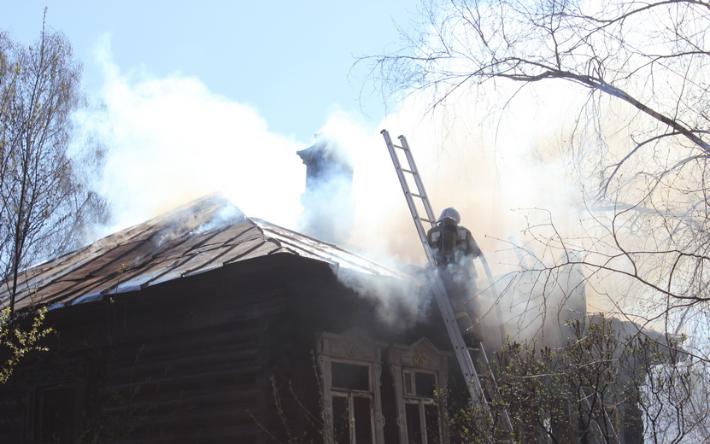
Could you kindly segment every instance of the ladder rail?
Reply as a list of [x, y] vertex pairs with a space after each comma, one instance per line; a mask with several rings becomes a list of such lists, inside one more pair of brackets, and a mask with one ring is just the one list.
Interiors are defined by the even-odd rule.
[[[479, 347], [480, 353], [488, 372], [493, 390], [499, 397], [500, 395], [499, 387], [495, 375], [492, 370], [489, 362], [488, 357], [482, 342], [479, 342]], [[513, 429], [512, 423], [507, 409], [503, 408], [502, 413], [504, 424], [507, 430], [512, 433]]]
[[435, 221], [435, 215], [431, 206], [422, 181], [412, 154], [405, 136], [401, 135], [398, 138], [405, 152], [405, 155], [413, 173], [416, 186], [424, 197], [423, 202], [427, 217], [431, 222]]
[[[407, 204], [412, 215], [415, 219], [415, 225], [419, 236], [422, 243], [428, 246], [426, 233], [421, 223], [417, 223], [419, 219], [418, 211], [414, 202], [412, 196], [409, 186], [402, 170], [402, 167], [389, 134], [386, 130], [382, 130], [381, 133], [385, 141], [399, 180], [403, 190]], [[425, 248], [427, 258], [430, 262], [433, 260], [433, 256], [430, 251]], [[433, 216], [428, 218], [433, 221]], [[408, 148], [401, 147], [404, 149], [408, 151]], [[410, 170], [415, 171], [410, 168]]]
[[[404, 135], [398, 136], [401, 146], [404, 151], [417, 187], [421, 192], [424, 197], [423, 201], [428, 220], [433, 225], [435, 220], [435, 216], [424, 187], [423, 183], [407, 141]], [[493, 278], [488, 262], [484, 255], [481, 252], [480, 260], [482, 264], [486, 277], [489, 282], [489, 287], [492, 294], [492, 299], [497, 302], [499, 295], [495, 281]], [[506, 341], [505, 329], [502, 320], [502, 315], [499, 304], [495, 304], [496, 315], [499, 321], [499, 331], [501, 338], [501, 345]], [[389, 134], [385, 134], [385, 139], [389, 138]], [[390, 153], [396, 156], [395, 151]], [[387, 132], [384, 129], [383, 135]], [[399, 165], [399, 160], [397, 157], [397, 162]]]
[[[416, 228], [425, 251], [428, 262], [432, 265], [436, 263], [423, 226], [422, 221], [426, 220], [430, 225], [434, 225], [435, 216], [407, 141], [404, 136], [399, 136], [400, 146], [394, 145], [387, 131], [382, 129], [382, 134], [393, 162], [401, 186]], [[431, 279], [434, 292], [434, 297], [443, 319], [450, 340], [472, 402], [481, 404], [492, 420], [493, 416], [477, 371], [468, 347], [463, 338], [456, 319], [444, 285], [437, 271]], [[506, 409], [502, 409], [503, 421], [507, 431], [512, 433], [512, 426], [509, 415]], [[413, 197], [420, 198], [428, 219], [422, 219]], [[413, 194], [404, 174], [406, 172], [412, 175], [418, 192]], [[407, 169], [403, 168], [395, 150], [397, 149], [403, 150], [408, 164]], [[486, 363], [489, 361], [481, 344], [480, 350]], [[491, 378], [495, 383], [495, 378], [489, 366], [486, 366]]]
[[[464, 377], [471, 399], [475, 402], [485, 403], [485, 397], [476, 371], [464, 340], [456, 322], [454, 312], [448, 299], [444, 284], [436, 273], [432, 278], [432, 283], [434, 291], [434, 297], [443, 319], [457, 360]], [[384, 138], [390, 154], [408, 206], [427, 257], [429, 264], [435, 263], [433, 254], [427, 240], [426, 233], [422, 224], [407, 181], [402, 171], [402, 167], [389, 134], [385, 129], [380, 132]], [[403, 144], [402, 149], [409, 152], [408, 146]], [[411, 171], [416, 171], [416, 166], [409, 165]], [[412, 159], [410, 154], [407, 158], [408, 162]], [[431, 209], [430, 204], [424, 207]], [[420, 196], [427, 196], [423, 192]], [[421, 183], [415, 181], [417, 186]]]

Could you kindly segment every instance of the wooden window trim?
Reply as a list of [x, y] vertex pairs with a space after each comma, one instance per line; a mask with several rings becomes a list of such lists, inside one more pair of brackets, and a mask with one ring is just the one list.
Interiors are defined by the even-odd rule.
[[428, 339], [423, 338], [409, 346], [392, 346], [388, 352], [388, 365], [393, 378], [395, 393], [395, 401], [397, 409], [397, 423], [399, 431], [400, 442], [405, 443], [409, 441], [406, 414], [406, 404], [417, 404], [423, 436], [423, 443], [427, 442], [424, 426], [426, 422], [423, 415], [425, 405], [436, 405], [439, 418], [438, 433], [442, 443], [449, 442], [448, 428], [446, 424], [447, 418], [445, 405], [430, 397], [416, 395], [416, 383], [412, 378], [412, 383], [415, 387], [414, 394], [407, 394], [405, 390], [405, 373], [410, 373], [414, 379], [415, 372], [433, 374], [435, 378], [435, 386], [443, 389], [447, 387], [448, 369], [448, 361], [451, 354], [437, 349]]
[[[355, 330], [339, 334], [334, 334], [325, 332], [318, 335], [316, 351], [321, 380], [323, 400], [323, 415], [325, 430], [325, 443], [330, 444], [334, 442], [334, 429], [332, 396], [350, 396], [348, 403], [352, 407], [352, 397], [367, 397], [370, 401], [371, 417], [372, 443], [384, 444], [384, 417], [382, 412], [380, 387], [381, 375], [381, 350], [383, 345], [372, 340], [361, 332]], [[369, 366], [369, 391], [351, 390], [332, 387], [333, 376], [331, 371], [333, 362], [339, 363]], [[350, 427], [351, 441], [354, 442], [354, 428]]]

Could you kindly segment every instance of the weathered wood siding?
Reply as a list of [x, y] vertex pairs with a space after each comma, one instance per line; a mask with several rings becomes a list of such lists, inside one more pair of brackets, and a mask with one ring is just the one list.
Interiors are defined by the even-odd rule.
[[51, 312], [47, 323], [57, 330], [50, 343], [51, 352], [30, 357], [6, 386], [0, 388], [0, 442], [42, 442], [37, 422], [39, 393], [44, 386], [67, 386], [75, 389], [76, 399], [66, 405], [67, 409], [75, 408], [77, 414], [68, 425], [73, 435], [85, 442], [257, 442], [262, 435], [256, 421], [268, 416], [270, 344], [269, 334], [275, 321], [286, 308], [288, 298], [282, 277], [287, 260], [270, 258], [168, 283], [148, 290]]
[[[286, 442], [289, 437], [298, 437], [305, 442], [318, 442], [322, 430], [318, 379], [313, 358], [316, 334], [324, 331], [338, 333], [357, 326], [383, 342], [409, 344], [425, 335], [444, 350], [448, 344], [438, 321], [402, 328], [396, 323], [383, 323], [378, 315], [376, 300], [362, 297], [339, 283], [326, 263], [279, 253], [141, 290], [50, 312], [48, 324], [57, 330], [49, 344], [50, 352], [32, 356], [0, 390], [0, 443], [43, 443], [37, 420], [42, 387], [68, 387], [75, 395], [60, 413], [73, 440], [62, 442], [139, 443], [247, 443]], [[387, 436], [397, 441], [392, 394], [385, 388], [383, 398]], [[391, 385], [389, 374], [382, 379]]]

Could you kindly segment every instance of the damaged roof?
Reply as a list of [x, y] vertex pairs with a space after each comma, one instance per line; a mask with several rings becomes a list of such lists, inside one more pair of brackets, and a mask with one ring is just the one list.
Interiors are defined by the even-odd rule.
[[[291, 254], [324, 262], [336, 267], [377, 276], [402, 277], [399, 273], [351, 252], [260, 219], [247, 217], [235, 206], [221, 196], [211, 195], [197, 200], [153, 219], [110, 235], [82, 248], [26, 270], [18, 277], [17, 309], [37, 304], [48, 305], [50, 309], [97, 300], [107, 295], [136, 291], [157, 284], [209, 271], [233, 263], [276, 254]], [[9, 298], [7, 285], [0, 292], [0, 306], [7, 305]]]

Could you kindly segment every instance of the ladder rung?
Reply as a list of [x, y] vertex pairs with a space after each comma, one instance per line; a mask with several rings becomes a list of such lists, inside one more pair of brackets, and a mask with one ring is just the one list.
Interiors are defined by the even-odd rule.
[[[468, 347], [459, 327], [445, 287], [439, 276], [434, 279], [434, 297], [444, 322], [455, 355], [462, 375], [465, 381], [472, 402], [479, 402], [493, 421], [490, 404], [494, 398], [501, 397], [483, 344], [471, 344], [475, 347]], [[428, 218], [434, 218], [430, 204], [420, 176], [407, 142], [403, 135], [399, 137], [400, 145], [393, 144], [386, 129], [381, 131], [385, 140], [411, 213], [418, 231], [429, 262], [433, 265], [434, 260], [427, 241], [423, 234], [421, 222], [436, 223]], [[513, 430], [508, 412], [504, 405], [497, 409], [498, 415], [502, 415], [503, 425], [506, 431], [512, 434]], [[415, 180], [417, 193], [412, 193], [408, 182], [402, 173], [407, 173], [413, 175]], [[419, 207], [412, 201], [415, 197], [421, 199], [426, 211], [427, 218], [422, 218], [419, 214]], [[393, 149], [399, 149], [405, 151], [406, 157], [406, 168], [402, 168], [401, 159]]]

